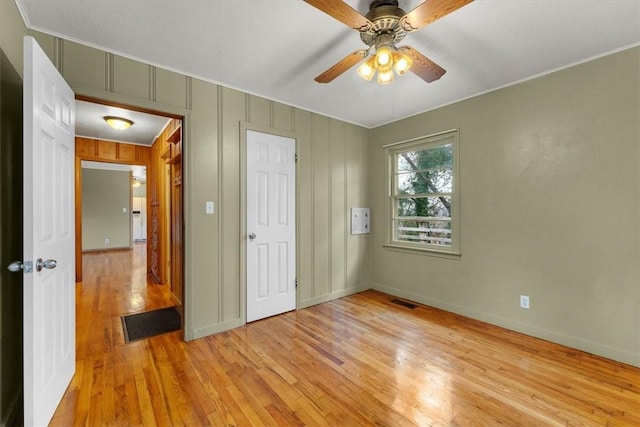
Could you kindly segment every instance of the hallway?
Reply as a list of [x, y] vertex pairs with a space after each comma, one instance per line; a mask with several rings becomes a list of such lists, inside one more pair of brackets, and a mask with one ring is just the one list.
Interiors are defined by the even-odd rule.
[[[146, 270], [146, 243], [135, 243], [133, 250], [123, 250], [108, 252], [90, 252], [83, 254], [84, 262], [84, 280], [76, 286], [77, 359], [80, 360], [88, 355], [107, 351], [125, 344], [121, 322], [121, 316], [165, 307], [173, 305], [168, 285], [156, 285], [148, 280]], [[100, 335], [102, 339], [95, 339]]]

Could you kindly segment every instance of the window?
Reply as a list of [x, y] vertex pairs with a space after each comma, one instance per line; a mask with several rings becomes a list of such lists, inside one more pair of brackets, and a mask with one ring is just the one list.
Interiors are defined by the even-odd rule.
[[455, 254], [459, 254], [459, 231], [458, 218], [459, 214], [457, 164], [457, 130], [435, 135], [404, 143], [388, 146], [390, 171], [390, 194], [391, 216], [389, 245], [393, 246]]

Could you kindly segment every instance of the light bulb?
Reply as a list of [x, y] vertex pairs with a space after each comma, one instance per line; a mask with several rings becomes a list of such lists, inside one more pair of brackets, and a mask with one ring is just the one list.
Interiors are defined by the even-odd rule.
[[378, 73], [378, 77], [377, 82], [380, 84], [387, 84], [392, 82], [394, 78], [393, 70], [389, 69], [390, 70], [383, 71], [379, 71]]
[[386, 46], [382, 46], [377, 50], [376, 57], [376, 62], [379, 68], [388, 68], [391, 66], [392, 58], [392, 53], [390, 49]]
[[398, 74], [401, 75], [405, 74], [409, 70], [412, 65], [412, 60], [409, 56], [399, 53], [401, 54], [397, 54], [397, 58], [394, 58], [394, 63], [393, 67]]
[[372, 79], [375, 74], [375, 58], [372, 56], [360, 65], [357, 70], [358, 74], [364, 79], [368, 81]]

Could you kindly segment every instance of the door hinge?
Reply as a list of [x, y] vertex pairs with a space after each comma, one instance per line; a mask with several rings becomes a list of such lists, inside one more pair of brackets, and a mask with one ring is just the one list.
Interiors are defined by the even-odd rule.
[[295, 286], [297, 289], [298, 285], [298, 281], [296, 278], [295, 282]]
[[297, 152], [296, 154], [295, 152], [295, 162], [297, 162], [299, 157]]

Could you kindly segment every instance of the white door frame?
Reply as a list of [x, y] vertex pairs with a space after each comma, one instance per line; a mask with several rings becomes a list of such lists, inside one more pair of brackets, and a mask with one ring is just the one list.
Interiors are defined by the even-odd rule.
[[[240, 270], [239, 274], [240, 280], [240, 318], [245, 325], [247, 322], [247, 279], [246, 275], [247, 259], [247, 229], [246, 225], [247, 219], [247, 208], [246, 204], [247, 188], [246, 176], [247, 176], [247, 130], [294, 139], [296, 153], [299, 153], [299, 135], [293, 132], [245, 122], [240, 122], [240, 201], [240, 264], [239, 262]], [[295, 169], [296, 173], [295, 204], [295, 215], [296, 227], [295, 231], [296, 255], [296, 277], [299, 277], [299, 220], [298, 216], [299, 212], [299, 164], [296, 159]], [[300, 305], [300, 298], [299, 293], [296, 288], [296, 310]]]

